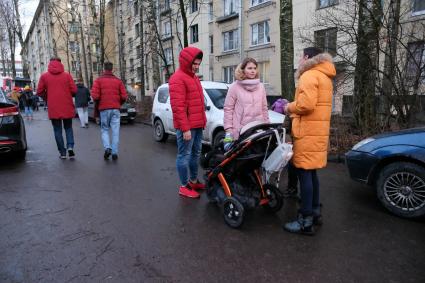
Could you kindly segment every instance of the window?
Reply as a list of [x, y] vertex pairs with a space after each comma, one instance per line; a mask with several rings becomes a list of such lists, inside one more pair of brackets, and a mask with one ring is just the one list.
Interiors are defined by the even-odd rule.
[[77, 53], [79, 50], [79, 46], [78, 42], [74, 41], [69, 41], [69, 48], [72, 53]]
[[94, 55], [98, 54], [98, 50], [99, 51], [96, 43], [92, 43], [91, 46], [92, 51], [93, 55]]
[[128, 52], [131, 53], [133, 48], [133, 40], [134, 39], [130, 38], [128, 40]]
[[259, 72], [260, 77], [260, 81], [265, 84], [269, 83], [270, 69], [270, 62], [268, 61], [264, 62], [259, 62], [257, 67], [257, 71]]
[[414, 15], [418, 15], [425, 14], [425, 1], [423, 0], [413, 0], [412, 14]]
[[224, 0], [224, 16], [230, 15], [236, 13], [236, 9], [235, 4], [236, 6], [236, 1], [234, 0]]
[[137, 58], [140, 58], [141, 56], [141, 47], [139, 44], [136, 48], [136, 52]]
[[73, 21], [72, 21], [70, 22], [69, 23], [69, 32], [72, 33], [77, 33], [79, 30], [79, 26], [77, 22]]
[[232, 83], [234, 80], [234, 74], [236, 66], [226, 66], [228, 67], [223, 67], [223, 81], [227, 83]]
[[93, 72], [98, 72], [98, 63], [96, 62], [92, 62], [92, 66]]
[[332, 6], [338, 4], [338, 0], [318, 0], [318, 8], [321, 9], [319, 8], [324, 8]]
[[130, 58], [129, 62], [130, 60], [130, 72], [134, 72], [134, 59], [132, 58]]
[[163, 4], [163, 8], [162, 11], [166, 11], [170, 9], [170, 0], [165, 0]]
[[418, 79], [424, 82], [425, 78], [425, 44], [424, 40], [419, 42], [409, 43], [408, 46], [409, 53], [408, 54], [406, 72], [406, 77], [409, 82], [414, 83]]
[[165, 60], [167, 64], [168, 65], [172, 63], [172, 49], [170, 48], [166, 48], [165, 50], [164, 48]]
[[164, 37], [168, 37], [171, 36], [171, 22], [169, 21], [165, 21], [163, 25], [163, 35]]
[[321, 49], [326, 52], [330, 53], [333, 57], [334, 56], [336, 55], [337, 43], [337, 28], [329, 28], [331, 29], [327, 29], [316, 31], [314, 32], [315, 42], [315, 46]]
[[169, 89], [167, 87], [163, 87], [158, 90], [158, 101], [161, 103], [166, 103], [169, 96]]
[[140, 31], [139, 24], [136, 24], [135, 27], [135, 34], [136, 38], [140, 36]]
[[251, 0], [251, 6], [254, 6], [259, 5], [266, 2], [268, 2], [271, 0]]
[[71, 61], [71, 71], [74, 72], [77, 70], [77, 64], [78, 66], [77, 61]]
[[238, 30], [235, 30], [231, 31], [223, 33], [223, 43], [224, 43], [223, 47], [223, 51], [227, 51], [237, 49], [239, 45], [238, 44]]
[[197, 11], [198, 11], [198, 0], [192, 0], [190, 1], [191, 9], [191, 13], [193, 13]]
[[213, 36], [209, 36], [209, 44], [210, 54], [213, 54], [214, 53], [213, 48]]
[[97, 35], [98, 27], [93, 24], [90, 24], [89, 31], [89, 32], [91, 36], [95, 36]]
[[137, 67], [137, 77], [140, 78], [142, 74], [142, 68], [141, 67]]
[[251, 32], [252, 30], [251, 37], [251, 45], [256, 46], [254, 45], [259, 45], [263, 44], [270, 43], [269, 29], [269, 25], [268, 21], [263, 21], [265, 22], [257, 23], [251, 26]]
[[138, 4], [138, 0], [135, 0], [134, 3], [134, 16], [137, 16], [138, 14], [139, 8]]
[[190, 27], [190, 29], [191, 43], [195, 43], [199, 41], [198, 34], [198, 25], [196, 24]]
[[213, 21], [214, 17], [213, 12], [213, 2], [209, 2], [211, 3], [208, 3], [208, 19], [209, 21]]

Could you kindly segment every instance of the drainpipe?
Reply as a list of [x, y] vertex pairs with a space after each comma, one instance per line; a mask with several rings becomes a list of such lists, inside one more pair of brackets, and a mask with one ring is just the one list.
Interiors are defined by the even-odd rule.
[[240, 53], [239, 51], [240, 60], [238, 61], [242, 61], [243, 53], [243, 31], [242, 27], [243, 21], [242, 22], [243, 12], [243, 0], [240, 0], [239, 3], [239, 37]]

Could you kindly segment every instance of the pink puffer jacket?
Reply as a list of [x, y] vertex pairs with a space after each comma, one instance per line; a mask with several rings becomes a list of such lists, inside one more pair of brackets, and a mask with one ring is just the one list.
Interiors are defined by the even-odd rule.
[[264, 86], [259, 79], [254, 79], [250, 80], [238, 80], [231, 84], [227, 94], [224, 106], [224, 128], [226, 132], [231, 132], [234, 139], [236, 140], [239, 136], [240, 129], [251, 121], [258, 121], [269, 122], [268, 108], [267, 107], [266, 92]]

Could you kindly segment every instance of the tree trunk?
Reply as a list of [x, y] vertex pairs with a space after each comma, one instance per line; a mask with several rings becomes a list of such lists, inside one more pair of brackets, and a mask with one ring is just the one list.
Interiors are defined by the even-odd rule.
[[375, 21], [377, 15], [375, 7], [380, 0], [374, 0], [372, 4], [373, 8], [369, 8], [370, 0], [359, 0], [358, 30], [357, 57], [354, 78], [354, 98], [353, 110], [356, 123], [361, 134], [366, 135], [375, 132], [376, 128], [375, 105], [375, 89], [378, 61], [379, 35], [380, 21]]
[[145, 91], [146, 87], [145, 82], [145, 66], [144, 55], [145, 51], [144, 46], [144, 7], [143, 0], [139, 0], [140, 4], [139, 15], [140, 19], [139, 22], [140, 28], [139, 32], [140, 32], [139, 36], [140, 40], [140, 73], [141, 91], [141, 95], [142, 97], [146, 95]]
[[385, 55], [383, 75], [382, 90], [381, 92], [383, 97], [382, 97], [380, 105], [381, 108], [379, 112], [382, 115], [380, 120], [381, 126], [383, 130], [389, 129], [390, 125], [388, 124], [389, 119], [385, 119], [390, 115], [390, 110], [392, 98], [393, 95], [397, 93], [394, 92], [395, 87], [394, 83], [395, 79], [395, 70], [397, 67], [397, 48], [399, 32], [400, 22], [400, 0], [390, 0], [389, 7], [389, 11], [387, 33], [387, 43], [385, 49]]
[[[20, 16], [18, 4], [18, 0], [13, 0], [14, 7], [15, 11], [16, 23], [16, 32], [21, 48], [23, 48], [24, 44], [23, 31], [20, 19]], [[21, 55], [22, 59], [23, 77], [25, 78], [29, 78], [28, 68], [28, 64], [25, 52], [21, 52], [23, 53]]]
[[280, 46], [281, 81], [281, 93], [283, 97], [291, 101], [294, 99], [295, 88], [294, 75], [294, 58], [293, 35], [293, 22], [292, 0], [281, 0], [280, 5]]
[[88, 70], [86, 53], [85, 44], [85, 40], [83, 30], [83, 25], [81, 17], [81, 14], [78, 12], [79, 23], [80, 27], [80, 34], [82, 47], [81, 49], [83, 57], [84, 68], [85, 80], [87, 86], [89, 83]]
[[[187, 19], [185, 7], [184, 2], [184, 0], [179, 0], [180, 11], [181, 13], [183, 24], [183, 30], [184, 46], [182, 47], [187, 47], [188, 45], [188, 34]], [[240, 16], [242, 16], [241, 14]]]

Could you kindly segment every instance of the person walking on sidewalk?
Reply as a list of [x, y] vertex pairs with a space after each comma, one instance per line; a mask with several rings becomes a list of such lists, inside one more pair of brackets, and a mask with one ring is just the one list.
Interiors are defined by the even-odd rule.
[[292, 158], [292, 164], [295, 166], [300, 184], [301, 202], [297, 220], [284, 224], [283, 228], [289, 232], [313, 235], [315, 233], [314, 228], [314, 224], [321, 225], [321, 218], [319, 192], [319, 180], [317, 174], [317, 169], [326, 167], [332, 104], [333, 85], [332, 80], [336, 76], [336, 71], [331, 54], [323, 53], [320, 49], [313, 47], [304, 49], [302, 58], [300, 59], [299, 66], [296, 76], [299, 80], [295, 95], [295, 101], [286, 105], [284, 110], [287, 115], [291, 115], [292, 119], [292, 126], [293, 146], [294, 154]]
[[[121, 105], [127, 100], [127, 94], [124, 85], [121, 80], [114, 75], [112, 71], [114, 65], [110, 62], [105, 62], [103, 75], [95, 80], [91, 91], [91, 95], [94, 102], [97, 103], [100, 115], [101, 137], [104, 149], [104, 159], [108, 160], [111, 155], [113, 160], [117, 160], [118, 158], [119, 137], [120, 123], [120, 111]], [[109, 130], [110, 128], [112, 132], [112, 140], [110, 139]]]
[[23, 98], [25, 112], [25, 116], [27, 120], [31, 121], [33, 118], [33, 107], [34, 109], [33, 102], [34, 102], [33, 95], [34, 97], [32, 89], [27, 85], [28, 86], [25, 86], [22, 94]]
[[81, 128], [88, 128], [88, 104], [90, 100], [90, 92], [87, 87], [84, 86], [82, 78], [79, 78], [77, 84], [77, 92], [75, 96], [75, 104], [79, 118], [81, 126]]
[[186, 47], [179, 53], [179, 68], [171, 77], [169, 81], [169, 88], [174, 127], [176, 131], [178, 151], [176, 161], [176, 165], [181, 184], [179, 188], [179, 194], [186, 197], [193, 198], [199, 198], [200, 196], [196, 190], [205, 189], [205, 185], [198, 180], [198, 167], [202, 144], [202, 132], [205, 127], [206, 123], [203, 89], [199, 79], [196, 74], [202, 61], [203, 53], [200, 49], [193, 47]]
[[[78, 90], [71, 75], [64, 71], [64, 67], [60, 58], [54, 57], [49, 60], [48, 71], [42, 74], [39, 80], [37, 91], [37, 95], [41, 96], [48, 106], [48, 116], [52, 123], [54, 132], [55, 139], [60, 155], [60, 159], [66, 159], [66, 152], [68, 151], [69, 158], [75, 158], [74, 147], [74, 139], [72, 125], [72, 119], [75, 115], [75, 110], [72, 98]], [[65, 148], [62, 132], [62, 124], [65, 131], [67, 144]]]

